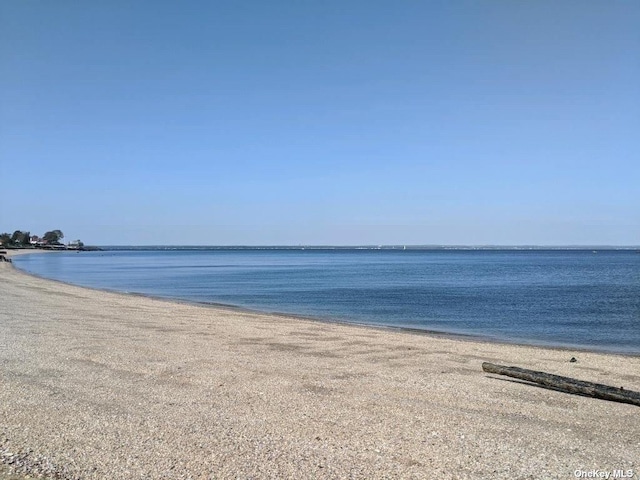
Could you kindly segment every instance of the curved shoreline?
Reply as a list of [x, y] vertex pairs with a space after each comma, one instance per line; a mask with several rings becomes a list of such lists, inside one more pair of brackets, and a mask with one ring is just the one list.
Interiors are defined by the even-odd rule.
[[519, 366], [640, 391], [640, 358], [589, 352], [574, 354], [579, 361], [570, 363], [571, 353], [563, 350], [472, 341], [208, 307], [97, 290], [41, 279], [0, 263], [0, 444], [0, 462], [11, 465], [11, 459], [20, 459], [19, 472], [35, 474], [41, 472], [62, 479], [197, 478], [570, 478], [576, 469], [638, 469], [640, 426], [637, 407], [561, 393], [487, 375], [480, 369], [483, 361]]
[[[216, 302], [197, 301], [173, 297], [125, 291], [121, 290], [89, 286], [46, 277], [13, 266], [21, 272], [45, 280], [92, 290], [132, 296], [137, 296], [188, 305], [199, 305], [204, 307], [263, 315], [272, 315], [308, 321], [402, 332], [419, 335], [425, 335], [440, 338], [447, 338], [473, 342], [490, 343], [565, 351], [600, 353], [625, 357], [640, 357], [640, 352], [619, 351], [613, 348], [601, 347], [590, 345], [575, 345], [560, 343], [547, 343], [533, 340], [501, 338], [488, 335], [444, 331], [353, 321], [340, 318], [332, 318], [276, 311], [266, 311], [243, 306]], [[44, 253], [42, 254], [59, 253], [54, 251], [40, 250], [18, 250], [19, 255]]]

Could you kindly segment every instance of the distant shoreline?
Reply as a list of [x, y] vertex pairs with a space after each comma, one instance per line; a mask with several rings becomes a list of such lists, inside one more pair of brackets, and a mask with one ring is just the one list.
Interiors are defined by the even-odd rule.
[[338, 245], [259, 245], [252, 246], [248, 245], [100, 245], [92, 248], [108, 251], [113, 250], [373, 250], [412, 251], [541, 251], [619, 251], [640, 250], [640, 246], [609, 246], [605, 245], [583, 246], [466, 246], [462, 245], [456, 246], [418, 245], [356, 245], [352, 246]]

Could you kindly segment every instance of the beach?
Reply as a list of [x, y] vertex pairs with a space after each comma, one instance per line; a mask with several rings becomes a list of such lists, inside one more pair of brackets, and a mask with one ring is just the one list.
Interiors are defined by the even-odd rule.
[[634, 478], [640, 478], [640, 407], [573, 395], [483, 373], [482, 361], [517, 366], [640, 391], [640, 357], [492, 343], [476, 340], [330, 323], [99, 291], [30, 276], [0, 262], [0, 462], [22, 474], [46, 473], [50, 478], [87, 479], [173, 478], [177, 479], [260, 478], [576, 478], [582, 472], [633, 471]]

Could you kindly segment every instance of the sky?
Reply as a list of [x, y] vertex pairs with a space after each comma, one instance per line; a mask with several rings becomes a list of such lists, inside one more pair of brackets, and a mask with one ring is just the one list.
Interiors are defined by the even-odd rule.
[[640, 245], [640, 2], [612, 0], [369, 1], [122, 1], [96, 2], [20, 0], [0, 2], [0, 231], [28, 230], [39, 235], [53, 229], [95, 245]]

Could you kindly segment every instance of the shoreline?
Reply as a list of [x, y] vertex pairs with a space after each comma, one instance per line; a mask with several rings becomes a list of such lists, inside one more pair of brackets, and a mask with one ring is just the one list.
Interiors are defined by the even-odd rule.
[[569, 351], [537, 347], [476, 341], [227, 309], [99, 290], [43, 279], [3, 264], [0, 268], [0, 378], [0, 464], [20, 457], [19, 472], [65, 479], [138, 478], [572, 478], [575, 470], [633, 469], [638, 479], [640, 453], [638, 407], [562, 393], [482, 373], [482, 361], [519, 366], [640, 391], [640, 358], [571, 350], [579, 361], [571, 364]]
[[[96, 291], [153, 299], [181, 304], [200, 306], [208, 308], [226, 310], [244, 313], [290, 318], [299, 320], [374, 329], [379, 329], [383, 331], [402, 332], [409, 334], [430, 336], [436, 338], [444, 338], [471, 342], [488, 343], [556, 350], [567, 352], [571, 351], [582, 353], [598, 353], [625, 357], [640, 358], [640, 352], [626, 352], [592, 346], [580, 346], [561, 344], [549, 344], [533, 341], [503, 339], [486, 335], [443, 331], [397, 326], [358, 322], [337, 318], [325, 318], [287, 312], [265, 311], [237, 305], [214, 302], [194, 301], [189, 300], [142, 293], [121, 291], [114, 289], [87, 286], [41, 276], [21, 269], [13, 265], [19, 272], [44, 280]], [[19, 255], [44, 253], [49, 254], [59, 252], [54, 250], [23, 249], [17, 251]], [[8, 257], [11, 258], [11, 250]]]

